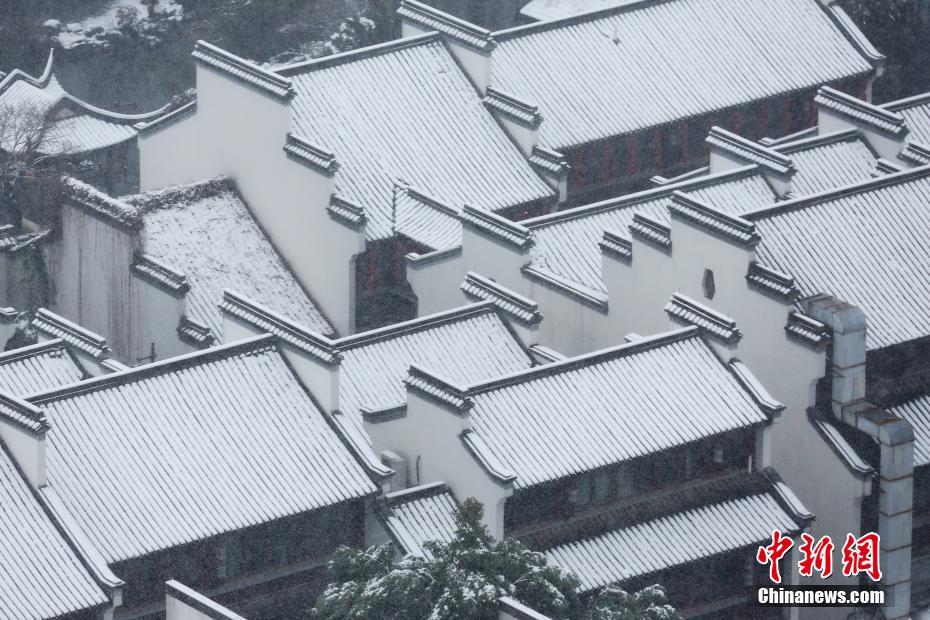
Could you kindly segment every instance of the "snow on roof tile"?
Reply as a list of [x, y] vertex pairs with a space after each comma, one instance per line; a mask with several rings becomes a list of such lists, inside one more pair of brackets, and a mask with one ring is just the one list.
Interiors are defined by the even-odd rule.
[[340, 410], [359, 431], [362, 427], [361, 408], [378, 408], [407, 401], [404, 381], [412, 364], [428, 369], [459, 383], [471, 383], [531, 367], [532, 359], [498, 314], [492, 302], [484, 302], [336, 340], [334, 344], [343, 355], [340, 379]]
[[727, 366], [720, 361], [695, 328], [687, 328], [599, 352], [568, 359], [468, 387], [465, 392], [473, 404], [469, 412], [472, 432], [482, 440], [488, 452], [516, 474], [515, 488], [526, 488], [660, 451], [720, 433], [768, 422], [768, 417]]
[[53, 618], [106, 605], [108, 599], [59, 530], [46, 514], [5, 449], [0, 446], [0, 504], [4, 517], [0, 521], [0, 616], [7, 618]]
[[858, 131], [854, 129], [781, 144], [772, 149], [789, 156], [794, 163], [797, 171], [792, 178], [792, 194], [796, 196], [811, 195], [829, 189], [869, 179], [875, 173], [878, 162], [878, 158]]
[[137, 133], [134, 124], [150, 120], [164, 113], [168, 106], [146, 114], [122, 114], [100, 109], [70, 95], [65, 91], [52, 73], [53, 53], [51, 53], [43, 76], [36, 78], [16, 69], [0, 80], [0, 108], [11, 107], [32, 110], [39, 114], [48, 116], [49, 124], [40, 151], [49, 154], [72, 154], [88, 152], [120, 143], [135, 137]]
[[111, 356], [111, 352], [104, 337], [44, 308], [39, 308], [33, 321], [33, 325], [39, 333], [51, 338], [60, 338], [70, 346], [82, 351], [99, 362]]
[[881, 106], [886, 109], [899, 114], [904, 117], [906, 125], [910, 130], [909, 138], [914, 141], [930, 145], [930, 93], [924, 93], [916, 96], [885, 104]]
[[457, 507], [457, 502], [444, 483], [438, 482], [401, 491], [385, 494], [379, 516], [394, 539], [404, 552], [425, 557], [431, 557], [424, 545], [428, 541], [449, 542], [454, 539], [457, 526], [454, 520], [454, 513]]
[[538, 21], [558, 19], [618, 6], [630, 0], [532, 0], [520, 10], [520, 14], [527, 18]]
[[426, 247], [432, 251], [450, 248], [461, 244], [462, 226], [457, 210], [424, 193], [408, 187], [397, 189], [396, 202], [396, 232]]
[[315, 331], [328, 335], [334, 334], [334, 329], [301, 286], [254, 219], [232, 183], [224, 180], [212, 180], [122, 198], [140, 211], [143, 225], [140, 233], [143, 253], [186, 277], [191, 287], [187, 295], [187, 313], [190, 319], [209, 328], [218, 342], [223, 338], [222, 317], [218, 304], [222, 301], [224, 289], [231, 289], [267, 304], [275, 310]]
[[21, 396], [76, 382], [85, 378], [84, 371], [66, 349], [63, 340], [56, 339], [34, 345], [11, 350], [0, 354], [0, 392]]
[[607, 292], [601, 277], [601, 255], [599, 245], [605, 229], [625, 234], [636, 213], [644, 214], [664, 222], [669, 220], [668, 210], [673, 200], [673, 192], [680, 190], [705, 202], [722, 212], [733, 214], [746, 210], [746, 205], [762, 205], [774, 203], [776, 196], [760, 171], [754, 166], [657, 187], [646, 191], [567, 210], [520, 222], [532, 230], [535, 241], [531, 266], [547, 269], [566, 279], [602, 293]]
[[744, 214], [744, 218], [754, 222], [762, 240], [755, 249], [758, 262], [794, 277], [802, 298], [821, 293], [829, 293], [862, 308], [869, 320], [867, 347], [872, 350], [930, 335], [930, 315], [925, 311], [930, 305], [930, 246], [926, 243], [925, 231], [930, 229], [930, 212], [926, 207], [930, 198], [930, 167], [926, 166], [877, 178], [810, 197], [784, 202], [775, 206]]
[[46, 412], [54, 430], [47, 438], [48, 481], [75, 520], [108, 564], [372, 494], [376, 489], [348, 449], [337, 436], [294, 375], [269, 336], [261, 337], [105, 376], [29, 398]]
[[432, 34], [338, 55], [281, 69], [280, 73], [292, 79], [297, 95], [292, 103], [293, 132], [334, 153], [340, 167], [335, 178], [336, 191], [351, 202], [362, 206], [368, 218], [367, 235], [372, 240], [390, 237], [393, 226], [392, 202], [395, 184], [399, 181], [417, 188], [459, 211], [466, 202], [494, 212], [538, 201], [554, 202], [556, 194], [538, 176], [484, 106], [480, 96], [439, 37]]
[[555, 150], [587, 143], [789, 92], [793, 92], [873, 72], [872, 61], [850, 39], [846, 24], [840, 24], [815, 0], [789, 0], [773, 3], [750, 0], [646, 0], [626, 3], [617, 8], [554, 21], [538, 23], [493, 33], [498, 46], [493, 52], [492, 86], [538, 104], [545, 120], [540, 129], [540, 143]]
[[908, 134], [909, 130], [902, 115], [827, 86], [821, 86], [818, 91], [814, 101], [817, 105], [839, 115], [847, 118], [855, 122], [867, 125], [872, 129], [892, 137], [902, 137]]
[[[761, 493], [703, 506], [617, 529], [591, 538], [554, 547], [545, 552], [549, 562], [574, 572], [581, 581], [581, 591], [586, 592], [608, 585], [651, 574], [670, 568], [719, 554], [752, 546], [770, 539], [773, 531], [796, 532], [799, 528], [795, 520], [781, 505], [773, 493]], [[692, 543], [701, 540], [698, 548]]]
[[923, 466], [930, 464], [930, 395], [922, 395], [896, 406], [888, 408], [888, 412], [905, 419], [911, 424], [914, 434], [914, 467]]

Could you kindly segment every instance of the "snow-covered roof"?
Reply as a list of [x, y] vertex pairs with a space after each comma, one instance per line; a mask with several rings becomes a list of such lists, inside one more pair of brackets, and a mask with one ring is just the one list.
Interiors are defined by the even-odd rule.
[[56, 339], [45, 342], [0, 353], [0, 392], [21, 396], [77, 382], [85, 378], [85, 373], [68, 351], [63, 340]]
[[838, 6], [824, 8], [818, 0], [785, 0], [773, 3], [754, 0], [642, 0], [602, 11], [522, 26], [492, 34], [498, 45], [493, 54], [492, 86], [537, 105], [545, 119], [540, 128], [540, 144], [557, 150], [717, 111], [753, 101], [871, 73], [879, 56]]
[[607, 293], [601, 274], [601, 253], [598, 245], [605, 230], [615, 231], [625, 235], [635, 213], [641, 213], [661, 221], [669, 221], [668, 209], [675, 191], [683, 191], [711, 204], [722, 212], [737, 213], [746, 210], [748, 204], [760, 206], [773, 203], [777, 197], [761, 172], [754, 165], [733, 171], [699, 177], [608, 200], [522, 221], [521, 223], [532, 231], [536, 243], [532, 251], [531, 267], [543, 269], [565, 279], [601, 293]]
[[233, 289], [263, 302], [273, 309], [317, 332], [333, 336], [335, 330], [300, 284], [254, 219], [232, 182], [225, 180], [213, 180], [121, 198], [123, 202], [137, 209], [143, 222], [140, 232], [143, 255], [165, 265], [187, 279], [190, 289], [187, 293], [186, 310], [188, 317], [210, 329], [215, 339], [221, 341], [223, 336], [222, 317], [218, 305], [222, 301], [224, 289]]
[[754, 223], [761, 240], [755, 250], [758, 263], [794, 277], [802, 298], [821, 293], [829, 293], [862, 308], [868, 318], [867, 347], [872, 350], [930, 335], [930, 315], [926, 310], [930, 305], [930, 249], [924, 232], [930, 228], [930, 165], [878, 178], [744, 214], [744, 218]]
[[539, 201], [555, 202], [555, 193], [533, 171], [527, 161], [482, 103], [481, 97], [442, 41], [435, 35], [424, 35], [282, 68], [279, 73], [291, 79], [296, 95], [291, 103], [293, 132], [308, 142], [334, 154], [339, 167], [335, 177], [336, 192], [345, 199], [364, 208], [368, 220], [367, 233], [371, 241], [392, 236], [395, 185], [408, 184], [459, 211], [465, 203], [494, 212]]
[[930, 464], [930, 394], [926, 394], [911, 399], [896, 406], [888, 408], [889, 413], [902, 417], [911, 424], [914, 434], [914, 467]]
[[576, 573], [580, 580], [582, 592], [640, 577], [728, 552], [740, 550], [771, 540], [772, 532], [795, 533], [800, 529], [799, 523], [773, 491], [761, 492], [708, 504], [637, 523], [629, 524], [589, 538], [553, 547], [545, 552], [548, 562]]
[[465, 388], [462, 394], [471, 401], [471, 431], [480, 441], [476, 449], [479, 457], [500, 463], [516, 475], [515, 488], [525, 488], [658, 452], [717, 434], [769, 422], [769, 414], [728, 364], [721, 362], [695, 328], [687, 328], [606, 350], [560, 361]]
[[564, 18], [592, 11], [619, 6], [630, 0], [532, 0], [520, 9], [520, 14], [527, 18], [538, 21]]
[[385, 494], [383, 503], [379, 507], [378, 516], [394, 540], [404, 553], [429, 557], [429, 552], [423, 544], [430, 541], [448, 542], [454, 539], [456, 528], [454, 513], [457, 507], [457, 501], [442, 481]]
[[399, 188], [396, 199], [396, 232], [424, 246], [430, 250], [442, 250], [461, 244], [462, 226], [457, 210], [413, 188]]
[[926, 145], [930, 143], [930, 92], [882, 105], [887, 110], [898, 113], [904, 117], [906, 125], [910, 130], [909, 139]]
[[[40, 150], [49, 154], [73, 154], [89, 152], [123, 142], [135, 137], [137, 132], [133, 124], [150, 120], [163, 113], [165, 108], [144, 114], [124, 114], [107, 111], [91, 105], [67, 93], [52, 72], [54, 54], [52, 50], [43, 73], [40, 77], [33, 77], [19, 70], [12, 71], [0, 81], [0, 108], [22, 108], [46, 116], [50, 122]], [[0, 149], [9, 146], [0, 143]]]
[[47, 436], [48, 481], [83, 532], [108, 564], [375, 493], [374, 485], [292, 373], [270, 336], [263, 336], [93, 379], [27, 399], [44, 411], [53, 429]]
[[53, 618], [106, 605], [109, 600], [70, 545], [62, 536], [59, 529], [50, 519], [5, 449], [0, 446], [0, 502], [3, 517], [0, 521], [0, 616], [7, 618]]
[[473, 383], [528, 368], [533, 364], [533, 360], [496, 310], [492, 301], [475, 304], [339, 339], [333, 343], [343, 356], [340, 373], [340, 410], [358, 430], [362, 429], [361, 408], [377, 409], [406, 402], [404, 379], [412, 363], [464, 384]]
[[852, 129], [776, 145], [772, 149], [790, 157], [797, 171], [791, 179], [793, 196], [813, 195], [822, 191], [870, 179], [876, 171], [878, 157], [858, 130]]

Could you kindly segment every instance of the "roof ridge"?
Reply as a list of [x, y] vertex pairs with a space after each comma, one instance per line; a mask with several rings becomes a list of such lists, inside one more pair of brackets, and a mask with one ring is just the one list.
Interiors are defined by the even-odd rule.
[[679, 218], [706, 230], [719, 237], [745, 248], [750, 249], [759, 243], [760, 237], [756, 230], [755, 224], [737, 215], [731, 215], [717, 209], [713, 206], [690, 195], [677, 190], [673, 194], [672, 203], [669, 208], [671, 219]]
[[292, 82], [283, 76], [263, 68], [228, 51], [211, 44], [203, 40], [197, 40], [192, 55], [195, 59], [242, 82], [249, 84], [280, 100], [289, 101], [295, 94]]
[[544, 365], [521, 370], [467, 386], [464, 391], [468, 397], [502, 388], [515, 384], [569, 371], [578, 368], [636, 355], [679, 342], [691, 339], [699, 339], [699, 331], [697, 327], [691, 326], [665, 332], [630, 342], [571, 357]]
[[492, 36], [500, 42], [521, 36], [600, 19], [614, 15], [638, 10], [659, 4], [669, 3], [677, 0], [630, 0], [617, 5], [589, 10], [584, 12], [548, 20], [544, 20], [500, 30], [492, 32]]
[[447, 379], [429, 370], [424, 369], [412, 363], [408, 369], [408, 373], [403, 382], [407, 389], [416, 391], [425, 397], [452, 408], [459, 416], [464, 414], [474, 405], [465, 388], [459, 386]]
[[[133, 127], [140, 133], [145, 133], [156, 130], [181, 119], [196, 111], [197, 107], [197, 100], [195, 99], [172, 110], [167, 110], [158, 118], [136, 123]], [[166, 108], [171, 104], [166, 104]]]
[[930, 163], [930, 147], [916, 141], [911, 141], [899, 155], [901, 159], [920, 166]]
[[469, 319], [479, 315], [496, 313], [494, 302], [489, 300], [461, 306], [367, 331], [345, 336], [334, 340], [334, 344], [343, 351], [391, 338], [435, 328], [451, 323]]
[[26, 358], [42, 355], [52, 350], [60, 350], [65, 351], [66, 349], [64, 340], [60, 338], [54, 338], [49, 340], [13, 349], [6, 351], [0, 352], [0, 365], [4, 365], [10, 363]]
[[809, 137], [801, 138], [796, 140], [772, 145], [765, 148], [781, 153], [792, 154], [813, 147], [817, 147], [847, 141], [860, 140], [862, 139], [859, 128], [854, 128], [843, 129], [824, 134], [819, 134]]
[[526, 219], [520, 221], [521, 225], [533, 230], [554, 224], [609, 210], [628, 207], [640, 202], [651, 200], [667, 195], [671, 195], [674, 191], [684, 189], [702, 189], [721, 181], [733, 181], [750, 177], [760, 169], [756, 163], [716, 173], [649, 188], [635, 192]]
[[430, 207], [449, 215], [458, 218], [460, 213], [459, 210], [443, 202], [439, 199], [421, 190], [414, 186], [406, 185], [398, 185], [400, 191], [406, 193], [415, 199], [425, 204]]
[[917, 105], [930, 104], [930, 92], [926, 92], [893, 101], [880, 104], [880, 107], [895, 112]]
[[710, 147], [722, 150], [729, 154], [758, 165], [769, 170], [782, 177], [790, 176], [796, 172], [796, 168], [790, 158], [777, 151], [752, 141], [715, 125], [711, 128], [705, 141]]
[[332, 177], [338, 170], [340, 166], [334, 153], [311, 143], [307, 139], [292, 133], [288, 133], [283, 148], [287, 156], [323, 173]]
[[902, 137], [910, 133], [903, 116], [847, 94], [828, 86], [821, 86], [818, 90], [814, 100], [816, 104], [855, 122], [860, 122], [886, 135], [897, 137]]
[[497, 282], [479, 274], [470, 270], [459, 288], [468, 296], [484, 301], [492, 301], [497, 308], [525, 325], [534, 325], [539, 323], [543, 318], [539, 311], [538, 303], [505, 287]]
[[304, 73], [320, 69], [324, 69], [361, 59], [368, 58], [435, 41], [439, 42], [439, 35], [433, 31], [419, 35], [391, 40], [386, 42], [364, 47], [314, 59], [307, 60], [279, 67], [273, 70], [277, 74], [286, 77], [300, 76]]
[[621, 234], [606, 228], [602, 233], [602, 237], [598, 244], [599, 248], [603, 254], [608, 254], [614, 258], [628, 262], [632, 261], [632, 241], [629, 237], [625, 237]]
[[774, 295], [784, 302], [792, 302], [799, 294], [794, 277], [755, 261], [751, 261], [745, 277], [750, 286]]
[[98, 361], [109, 357], [111, 353], [105, 338], [63, 317], [44, 308], [39, 308], [32, 322], [38, 331], [61, 339], [72, 346], [90, 355]]
[[534, 243], [531, 231], [521, 222], [514, 222], [498, 214], [465, 204], [459, 217], [463, 224], [491, 235], [501, 241], [522, 250], [528, 250]]
[[96, 377], [45, 391], [28, 395], [23, 399], [32, 404], [43, 404], [90, 392], [127, 384], [166, 374], [202, 363], [209, 363], [244, 354], [257, 353], [276, 348], [273, 334], [264, 334], [239, 341], [202, 350], [135, 367], [122, 371]]
[[448, 487], [444, 481], [436, 481], [438, 482], [427, 483], [412, 487], [396, 491], [385, 493], [383, 497], [390, 506], [392, 502], [400, 503], [403, 501], [412, 501], [448, 492]]
[[116, 112], [104, 109], [93, 105], [66, 92], [64, 92], [50, 109], [49, 112], [53, 111], [58, 108], [64, 103], [70, 103], [77, 106], [89, 114], [108, 121], [117, 121], [121, 123], [133, 124], [152, 120], [164, 114], [168, 109], [170, 103], [150, 112], [131, 114]]
[[879, 189], [902, 182], [914, 181], [930, 175], [930, 165], [925, 165], [894, 173], [858, 181], [842, 186], [825, 190], [819, 193], [803, 196], [741, 213], [740, 217], [752, 222], [792, 211], [813, 207], [829, 202], [839, 198]]
[[186, 275], [178, 271], [172, 267], [142, 252], [136, 252], [131, 267], [132, 272], [149, 283], [177, 297], [185, 295], [190, 289], [190, 283]]
[[179, 200], [191, 200], [191, 193], [198, 199], [202, 197], [212, 197], [224, 192], [236, 192], [236, 184], [232, 178], [225, 176], [218, 176], [210, 178], [122, 196], [116, 199], [144, 211], [154, 206], [162, 206], [166, 203]]
[[272, 310], [245, 296], [228, 289], [223, 291], [223, 301], [218, 305], [222, 311], [262, 329], [266, 330], [275, 336], [313, 356], [327, 365], [338, 365], [342, 359], [340, 351], [336, 347], [334, 341], [325, 335], [317, 333], [279, 313]]
[[42, 435], [51, 427], [43, 410], [32, 403], [7, 393], [0, 392], [0, 418], [20, 428], [33, 435]]
[[67, 197], [76, 204], [83, 207], [121, 227], [137, 231], [142, 225], [139, 210], [130, 204], [112, 197], [100, 190], [87, 183], [66, 175], [62, 177], [63, 184]]
[[332, 218], [354, 230], [359, 231], [366, 225], [368, 218], [364, 207], [353, 202], [344, 196], [334, 192], [331, 196], [327, 211]]
[[698, 327], [701, 331], [728, 344], [735, 344], [742, 338], [742, 334], [737, 325], [736, 321], [730, 317], [685, 295], [675, 292], [663, 309], [673, 321], [685, 323]]
[[482, 100], [487, 106], [523, 125], [533, 128], [537, 128], [543, 120], [538, 105], [534, 105], [500, 89], [488, 86], [486, 89], [486, 93]]
[[484, 52], [490, 52], [496, 45], [492, 33], [488, 30], [462, 19], [415, 0], [402, 0], [397, 11], [398, 15], [414, 22], [423, 27], [432, 29], [442, 34], [450, 36], [460, 43]]
[[669, 251], [672, 245], [671, 234], [671, 230], [669, 225], [642, 213], [634, 213], [633, 220], [628, 227], [631, 237], [635, 237], [663, 251]]

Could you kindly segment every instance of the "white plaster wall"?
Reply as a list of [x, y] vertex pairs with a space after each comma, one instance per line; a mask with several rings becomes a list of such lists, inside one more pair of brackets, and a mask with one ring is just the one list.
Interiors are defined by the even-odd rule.
[[[633, 264], [627, 265], [606, 257], [604, 275], [611, 299], [611, 317], [620, 334], [631, 332], [648, 335], [668, 328], [668, 318], [663, 309], [670, 296], [678, 291], [734, 319], [744, 336], [732, 354], [744, 362], [772, 395], [787, 407], [769, 431], [771, 450], [768, 460], [817, 518], [810, 531], [816, 536], [830, 534], [836, 540], [845, 540], [846, 533], [858, 533], [863, 484], [842, 462], [810, 424], [805, 410], [813, 404], [814, 384], [826, 371], [826, 352], [811, 349], [788, 338], [784, 330], [791, 306], [750, 288], [745, 278], [752, 255], [750, 251], [731, 245], [687, 224], [672, 220], [672, 255], [633, 239]], [[706, 299], [701, 285], [706, 267], [714, 271], [716, 290], [713, 300]], [[830, 583], [847, 583], [848, 579], [836, 574]], [[815, 617], [834, 617], [831, 612]]]
[[0, 439], [9, 451], [20, 468], [31, 486], [36, 489], [46, 484], [46, 454], [45, 437], [33, 435], [5, 420], [0, 420]]
[[904, 140], [894, 139], [876, 131], [867, 125], [855, 123], [820, 106], [818, 112], [818, 134], [822, 135], [833, 132], [853, 128], [859, 129], [863, 136], [873, 149], [883, 158], [894, 161], [904, 146]]
[[492, 110], [492, 115], [509, 135], [524, 156], [529, 158], [538, 141], [538, 128], [528, 127], [512, 120], [505, 115]]
[[[443, 40], [453, 55], [481, 94], [485, 94], [491, 78], [491, 54], [479, 51], [460, 43], [448, 36], [441, 35]], [[408, 38], [428, 33], [434, 31], [402, 18], [401, 38]]]
[[239, 616], [217, 604], [213, 603], [214, 607], [211, 614], [207, 614], [168, 594], [166, 598], [166, 620], [215, 620], [218, 618], [239, 618]]
[[526, 295], [538, 303], [540, 312], [544, 319], [540, 325], [538, 343], [569, 356], [580, 354], [622, 343], [624, 334], [619, 333], [608, 315], [580, 302], [571, 296], [522, 276], [529, 287]]
[[89, 214], [82, 209], [66, 204], [61, 208], [61, 230], [60, 251], [55, 262], [49, 266], [54, 296], [50, 309], [83, 327], [106, 337], [109, 345], [118, 359], [131, 359], [135, 353], [133, 345], [133, 325], [130, 272], [134, 252], [140, 247], [137, 236]]
[[[288, 158], [283, 149], [291, 124], [290, 105], [199, 63], [197, 69], [198, 109], [193, 116], [146, 137], [140, 144], [142, 187], [146, 189], [225, 174], [234, 179], [252, 212], [302, 284], [307, 288], [336, 329], [344, 335], [354, 330], [355, 294], [353, 256], [365, 250], [364, 232], [353, 230], [331, 219], [326, 210], [332, 193], [333, 179]], [[173, 161], [169, 153], [183, 151], [194, 144], [197, 161], [193, 174], [184, 155]]]
[[153, 342], [157, 359], [164, 359], [192, 352], [195, 348], [183, 342], [178, 336], [177, 329], [185, 307], [183, 298], [177, 298], [161, 289], [135, 276], [128, 267], [126, 271], [131, 280], [131, 291], [133, 318], [132, 323], [132, 341], [130, 354], [121, 360], [128, 364], [134, 364], [138, 358], [144, 358], [150, 355]]
[[418, 315], [423, 316], [462, 305], [461, 285], [468, 271], [474, 271], [497, 282], [516, 293], [531, 297], [531, 286], [519, 270], [530, 261], [528, 254], [494, 239], [464, 227], [461, 253], [447, 257], [418, 266], [414, 263], [407, 261], [407, 278], [418, 300]]
[[[490, 476], [467, 450], [459, 437], [465, 423], [464, 419], [409, 390], [406, 417], [375, 424], [365, 424], [365, 429], [371, 438], [374, 452], [378, 454], [385, 450], [392, 450], [407, 460], [409, 470], [408, 477], [412, 485], [444, 481], [459, 501], [473, 496], [485, 505], [485, 522], [494, 538], [499, 539], [503, 537], [503, 503], [512, 492], [494, 480]], [[419, 460], [419, 480], [415, 477], [418, 456]]]

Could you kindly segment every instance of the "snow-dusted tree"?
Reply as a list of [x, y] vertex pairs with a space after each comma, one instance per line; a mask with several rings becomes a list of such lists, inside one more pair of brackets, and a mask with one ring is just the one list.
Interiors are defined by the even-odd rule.
[[429, 557], [408, 556], [394, 564], [394, 549], [387, 545], [362, 551], [341, 547], [329, 564], [330, 583], [317, 602], [311, 617], [320, 620], [360, 620], [366, 618], [382, 618], [386, 620], [493, 620], [497, 618], [497, 599], [509, 595], [541, 613], [555, 617], [585, 620], [626, 620], [630, 619], [657, 620], [678, 618], [670, 607], [670, 615], [650, 615], [664, 603], [664, 592], [656, 587], [633, 595], [611, 588], [586, 607], [576, 593], [580, 582], [573, 574], [559, 567], [548, 565], [544, 555], [530, 550], [517, 540], [508, 538], [495, 543], [482, 522], [483, 506], [477, 500], [467, 499], [459, 508], [455, 516], [457, 526], [456, 537], [449, 543], [431, 542], [426, 544]]
[[335, 54], [368, 46], [378, 42], [375, 37], [376, 31], [375, 23], [369, 18], [363, 16], [359, 17], [350, 17], [341, 23], [336, 32], [331, 35], [324, 48], [327, 54]]
[[21, 106], [5, 105], [0, 108], [0, 208], [13, 216], [21, 212], [22, 205], [18, 204], [20, 197], [20, 190], [24, 180], [42, 181], [47, 178], [57, 179], [58, 173], [47, 174], [53, 167], [54, 157], [67, 152], [67, 147], [56, 133], [53, 125], [45, 111], [35, 106]]
[[638, 592], [632, 593], [627, 592], [617, 586], [608, 586], [590, 601], [583, 617], [584, 620], [680, 620], [680, 616], [674, 608], [668, 604], [665, 592], [660, 585], [649, 586]]

